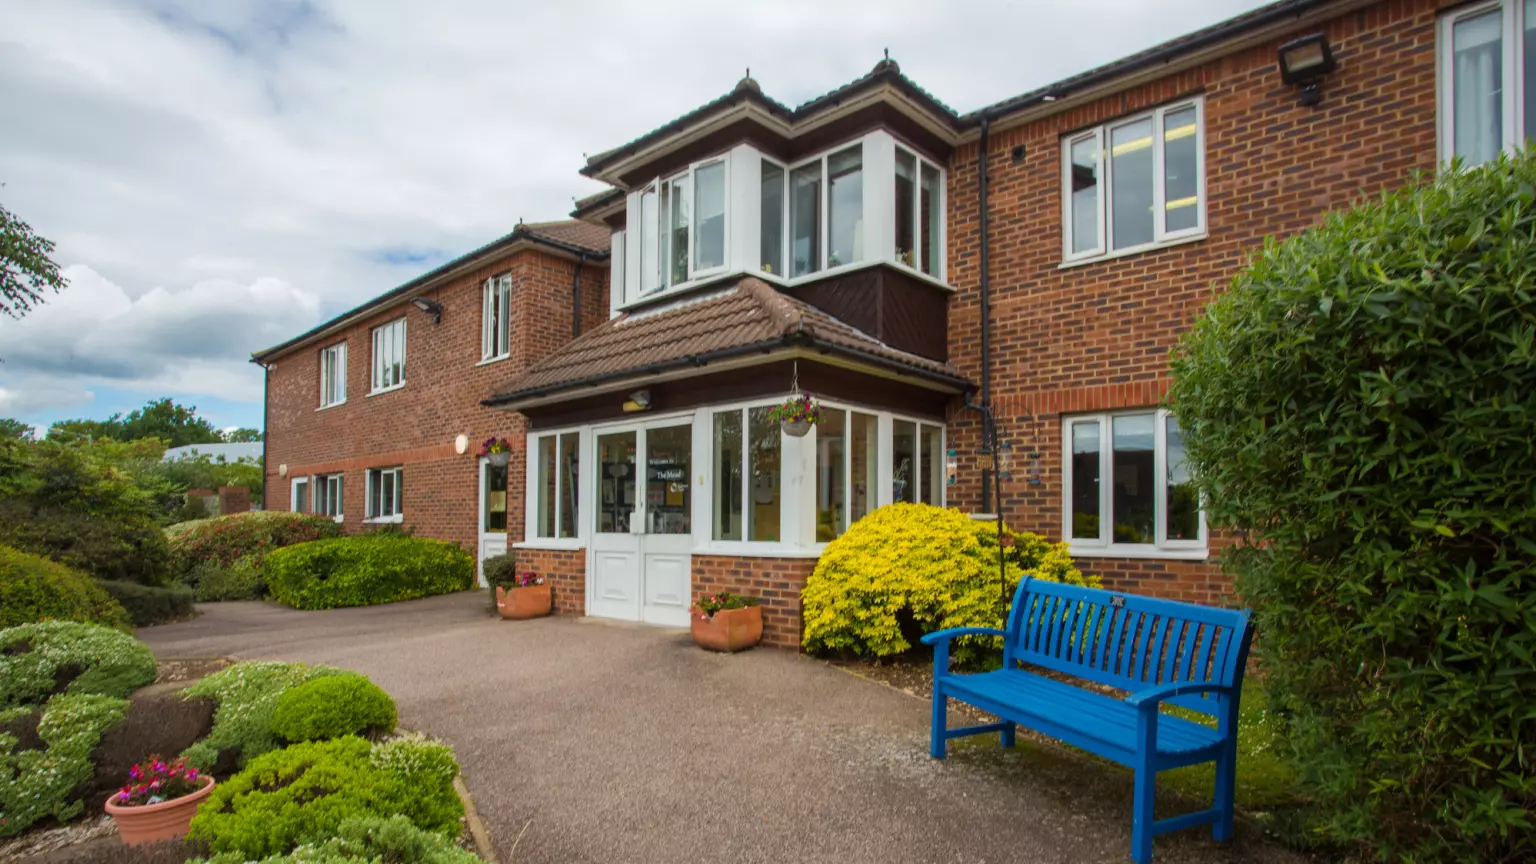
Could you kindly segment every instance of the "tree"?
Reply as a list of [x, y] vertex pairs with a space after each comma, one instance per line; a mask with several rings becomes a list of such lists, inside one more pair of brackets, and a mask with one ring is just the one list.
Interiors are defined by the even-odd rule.
[[119, 412], [102, 421], [82, 419], [59, 421], [50, 426], [49, 436], [58, 435], [73, 440], [89, 440], [108, 439], [127, 442], [148, 438], [158, 439], [167, 447], [177, 447], [192, 444], [218, 443], [226, 440], [208, 420], [196, 416], [196, 407], [181, 406], [168, 397], [147, 403], [143, 408], [134, 410], [125, 417]]
[[52, 242], [34, 233], [31, 227], [0, 205], [0, 311], [14, 318], [20, 318], [44, 300], [44, 293], [49, 290], [56, 293], [67, 286], [67, 281], [50, 257], [55, 247]]
[[12, 418], [0, 418], [0, 438], [11, 439], [22, 439], [29, 440], [33, 438], [35, 431], [33, 427]]
[[263, 432], [252, 428], [241, 427], [230, 431], [224, 434], [224, 441], [231, 443], [248, 443], [261, 442], [263, 439]]

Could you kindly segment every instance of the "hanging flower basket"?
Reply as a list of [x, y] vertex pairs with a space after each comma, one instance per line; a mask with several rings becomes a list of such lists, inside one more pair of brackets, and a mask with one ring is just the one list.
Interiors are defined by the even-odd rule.
[[505, 467], [509, 462], [511, 446], [506, 438], [497, 438], [493, 436], [485, 441], [480, 455], [488, 460], [491, 465], [498, 467]]
[[823, 421], [821, 406], [809, 393], [796, 393], [783, 403], [772, 408], [769, 413], [769, 420], [779, 422], [784, 433], [792, 437], [804, 437], [814, 425]]

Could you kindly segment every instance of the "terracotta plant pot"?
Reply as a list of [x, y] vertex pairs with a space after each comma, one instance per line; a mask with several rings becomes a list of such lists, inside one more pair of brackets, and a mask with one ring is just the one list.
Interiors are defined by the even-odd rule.
[[107, 799], [104, 810], [116, 823], [121, 838], [125, 844], [133, 846], [185, 836], [200, 803], [209, 797], [215, 786], [214, 778], [209, 776], [202, 788], [188, 795], [155, 804], [118, 806], [115, 802], [117, 792]]
[[762, 639], [762, 606], [749, 606], [744, 608], [718, 611], [708, 619], [700, 618], [696, 615], [691, 619], [691, 630], [694, 641], [702, 648], [720, 652], [737, 652], [757, 645]]
[[552, 594], [550, 584], [517, 587], [504, 587], [498, 586], [496, 590], [498, 611], [503, 618], [517, 620], [546, 616], [552, 611]]

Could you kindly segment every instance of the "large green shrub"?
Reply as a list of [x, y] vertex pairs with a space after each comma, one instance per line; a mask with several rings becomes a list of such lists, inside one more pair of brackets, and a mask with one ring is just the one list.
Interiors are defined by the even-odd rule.
[[273, 730], [273, 715], [279, 700], [286, 691], [317, 678], [344, 674], [342, 670], [331, 667], [269, 661], [245, 661], [231, 666], [205, 678], [180, 692], [188, 698], [209, 697], [217, 703], [213, 728], [208, 737], [185, 750], [183, 755], [198, 768], [211, 771], [223, 755], [232, 756], [242, 764], [277, 748], [280, 744]]
[[312, 680], [288, 690], [279, 697], [272, 718], [272, 730], [281, 739], [291, 742], [333, 739], [347, 735], [375, 736], [393, 731], [397, 720], [396, 705], [390, 696], [364, 676], [353, 672]]
[[76, 787], [90, 780], [93, 772], [91, 753], [106, 730], [122, 720], [129, 702], [121, 698], [91, 693], [66, 693], [51, 697], [45, 706], [36, 730], [44, 748], [18, 750], [15, 736], [0, 733], [0, 837], [16, 836], [41, 818], [50, 817], [62, 822], [75, 817], [84, 809], [84, 803], [72, 794]]
[[299, 844], [321, 842], [336, 835], [341, 824], [353, 818], [403, 816], [418, 828], [447, 837], [456, 837], [463, 808], [452, 783], [453, 775], [399, 772], [389, 760], [374, 757], [375, 747], [364, 739], [349, 736], [328, 741], [296, 744], [255, 758], [238, 774], [219, 784], [193, 820], [190, 837], [204, 841], [217, 853], [235, 852], [253, 858], [290, 853]]
[[151, 626], [189, 618], [195, 614], [193, 592], [185, 586], [173, 585], [164, 587], [143, 585], [131, 582], [110, 580], [98, 582], [99, 586], [103, 589], [126, 610], [135, 627]]
[[136, 689], [152, 682], [156, 674], [156, 662], [149, 648], [129, 634], [105, 626], [63, 621], [46, 621], [0, 630], [0, 709], [39, 704], [56, 692], [124, 697]]
[[[1098, 585], [1097, 576], [1086, 580], [1073, 566], [1064, 544], [1052, 544], [1037, 535], [1009, 532], [1014, 544], [1005, 557], [1005, 586], [1000, 586], [996, 524], [974, 520], [957, 511], [922, 504], [894, 503], [869, 514], [827, 545], [802, 591], [805, 648], [814, 651], [846, 651], [865, 656], [889, 656], [912, 648], [902, 625], [905, 615], [923, 633], [948, 627], [971, 626], [1001, 627], [1004, 608], [1024, 573], [1052, 581]], [[974, 638], [956, 642], [955, 658], [968, 664], [977, 661], [997, 640]]]
[[319, 609], [387, 603], [465, 590], [474, 582], [474, 558], [454, 544], [430, 539], [384, 535], [375, 535], [316, 541], [276, 550], [267, 556], [265, 565], [269, 590], [275, 600], [300, 609]]
[[0, 545], [0, 629], [45, 620], [65, 620], [100, 624], [124, 630], [132, 629], [129, 614], [95, 580], [48, 559]]
[[136, 484], [132, 476], [89, 447], [69, 446], [50, 441], [31, 442], [0, 438], [0, 543], [46, 557], [97, 578], [135, 581], [147, 584], [163, 584], [169, 579], [169, 554], [165, 537], [155, 520], [154, 497]]
[[1474, 170], [1447, 172], [1403, 192], [1328, 217], [1323, 225], [1282, 243], [1269, 242], [1183, 340], [1173, 362], [1172, 402], [1183, 426], [1186, 449], [1214, 525], [1247, 531], [1248, 543], [1229, 551], [1223, 562], [1257, 615], [1257, 646], [1277, 710], [1282, 741], [1312, 802], [1310, 827], [1326, 840], [1350, 844], [1362, 855], [1393, 861], [1529, 860], [1536, 856], [1536, 712], [1536, 457], [1536, 155], [1528, 154]]
[[261, 556], [276, 549], [299, 543], [342, 536], [340, 526], [330, 517], [280, 511], [256, 511], [194, 521], [168, 530], [174, 571], [179, 579], [197, 587], [200, 566], [207, 565], [228, 569], [244, 558], [255, 555], [258, 568]]
[[[409, 864], [482, 864], [482, 859], [472, 852], [460, 848], [440, 834], [424, 831], [414, 826], [408, 818], [398, 815], [390, 817], [354, 817], [341, 822], [334, 837], [323, 842], [301, 844], [290, 854], [267, 857], [251, 864]], [[247, 864], [248, 858], [238, 851], [213, 856], [206, 864]]]

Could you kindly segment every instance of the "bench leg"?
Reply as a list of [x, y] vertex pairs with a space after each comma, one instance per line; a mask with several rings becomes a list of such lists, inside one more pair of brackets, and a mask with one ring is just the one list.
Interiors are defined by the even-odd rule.
[[1156, 773], [1149, 764], [1144, 764], [1135, 770], [1131, 859], [1138, 864], [1148, 864], [1152, 861], [1153, 827], [1154, 820], [1153, 809]]
[[1000, 742], [1002, 747], [1009, 748], [1014, 747], [1016, 742], [1016, 724], [1005, 721], [1005, 725], [1000, 734]]
[[1236, 751], [1235, 742], [1229, 742], [1223, 749], [1216, 762], [1213, 804], [1218, 814], [1216, 819], [1212, 824], [1212, 837], [1219, 842], [1224, 842], [1230, 839], [1233, 833]]
[[944, 759], [946, 755], [947, 709], [948, 698], [936, 678], [933, 688], [930, 755], [935, 759]]

